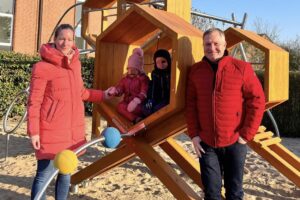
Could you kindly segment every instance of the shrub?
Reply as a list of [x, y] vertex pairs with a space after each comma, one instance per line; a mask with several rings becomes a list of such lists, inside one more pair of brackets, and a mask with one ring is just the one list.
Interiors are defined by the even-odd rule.
[[[6, 111], [9, 105], [17, 93], [27, 88], [29, 85], [31, 69], [34, 64], [41, 59], [37, 56], [30, 56], [18, 53], [4, 51], [0, 51], [0, 92], [1, 96], [0, 101], [0, 117], [2, 117]], [[92, 58], [81, 58], [83, 79], [86, 87], [92, 87], [94, 59]], [[87, 114], [91, 115], [92, 109], [92, 103], [85, 103], [85, 109]], [[16, 114], [22, 114], [17, 112], [23, 110], [16, 108]]]

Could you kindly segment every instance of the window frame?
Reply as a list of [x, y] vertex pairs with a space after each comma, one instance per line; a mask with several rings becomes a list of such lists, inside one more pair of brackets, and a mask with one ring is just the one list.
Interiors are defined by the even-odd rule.
[[7, 47], [11, 48], [8, 50], [12, 50], [13, 36], [13, 29], [14, 19], [14, 15], [12, 12], [11, 14], [5, 13], [0, 12], [0, 18], [4, 18], [4, 17], [12, 19], [10, 21], [10, 27], [11, 27], [9, 39], [10, 42], [0, 42], [0, 46]]
[[[73, 28], [75, 28], [74, 32], [75, 30], [75, 41], [76, 43], [76, 38], [79, 38], [83, 39], [83, 44], [79, 46], [81, 46], [84, 48], [80, 49], [78, 48], [79, 50], [83, 50], [87, 49], [87, 46], [86, 41], [82, 38], [81, 33], [81, 25], [82, 27], [81, 16], [80, 18], [77, 22], [76, 20], [77, 12], [78, 8], [76, 6], [75, 13], [75, 25], [77, 25], [77, 26]], [[76, 0], [76, 3], [81, 3], [87, 1], [85, 0]], [[80, 35], [81, 36], [77, 37], [76, 33], [77, 31], [77, 29], [79, 29]], [[82, 12], [82, 5], [80, 7]], [[80, 45], [76, 44], [77, 47]], [[80, 19], [80, 23], [79, 21]], [[78, 26], [77, 24], [78, 22]]]

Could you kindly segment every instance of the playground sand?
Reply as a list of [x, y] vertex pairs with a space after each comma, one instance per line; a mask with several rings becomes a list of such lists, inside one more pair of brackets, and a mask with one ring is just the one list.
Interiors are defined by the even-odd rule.
[[[77, 193], [70, 193], [69, 199], [73, 200], [77, 199], [90, 200], [98, 199], [105, 200], [136, 200], [134, 199], [143, 200], [162, 200], [175, 199], [167, 189], [138, 158], [136, 157], [127, 163], [113, 169], [108, 172], [94, 178], [83, 185], [79, 185], [79, 189]], [[6, 161], [0, 163], [0, 200], [21, 200], [30, 199], [30, 190], [36, 167], [36, 163], [33, 151], [25, 132], [26, 125], [23, 125], [17, 132], [10, 137], [9, 150], [9, 155]], [[245, 200], [261, 200], [268, 199], [272, 200], [295, 199], [300, 199], [300, 189], [285, 177], [253, 151], [249, 149], [246, 162], [244, 182]], [[99, 145], [89, 148], [87, 152], [80, 160], [80, 164], [79, 168], [86, 166], [112, 151]], [[202, 198], [203, 196], [202, 191], [188, 179], [185, 175], [160, 148], [155, 148], [162, 156], [188, 183]], [[283, 144], [289, 149], [300, 157], [300, 138], [283, 138]], [[176, 139], [186, 150], [195, 156], [192, 150], [192, 145], [189, 139], [184, 135], [179, 135]], [[0, 160], [3, 161], [5, 156], [5, 143], [6, 139], [1, 126], [0, 131]], [[48, 199], [53, 200], [54, 188], [53, 182], [47, 189]], [[88, 138], [90, 138], [91, 118], [87, 117], [86, 119]]]

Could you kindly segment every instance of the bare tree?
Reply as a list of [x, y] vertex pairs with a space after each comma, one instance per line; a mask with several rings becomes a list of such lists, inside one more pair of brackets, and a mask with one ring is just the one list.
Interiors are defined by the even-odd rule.
[[268, 36], [269, 39], [273, 42], [279, 43], [280, 32], [280, 28], [276, 25], [272, 25], [264, 21], [260, 18], [256, 18], [253, 24], [256, 30], [255, 30], [258, 34], [262, 34]]
[[[192, 25], [201, 30], [204, 31], [212, 27], [216, 27], [216, 21], [211, 20], [207, 18], [201, 17], [200, 16], [192, 15], [191, 17], [191, 21]], [[192, 10], [197, 12], [201, 12], [200, 10], [192, 8]]]
[[295, 39], [290, 40], [281, 44], [281, 47], [288, 51], [289, 52], [289, 56], [290, 70], [300, 70], [300, 35], [297, 35]]

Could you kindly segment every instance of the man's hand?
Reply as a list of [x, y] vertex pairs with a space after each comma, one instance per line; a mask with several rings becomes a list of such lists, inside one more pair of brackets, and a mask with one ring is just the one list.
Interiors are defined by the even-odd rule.
[[193, 137], [192, 140], [195, 151], [197, 155], [197, 156], [201, 158], [202, 154], [206, 153], [205, 152], [201, 145], [200, 144], [201, 140], [199, 136], [195, 136], [197, 137]]
[[32, 136], [31, 137], [31, 141], [32, 145], [35, 150], [39, 150], [40, 148], [40, 136], [38, 135], [34, 135]]
[[240, 136], [239, 135], [238, 143], [242, 144], [246, 144], [247, 142]]

